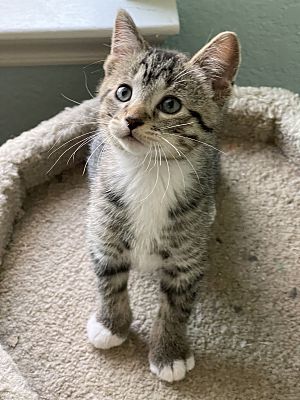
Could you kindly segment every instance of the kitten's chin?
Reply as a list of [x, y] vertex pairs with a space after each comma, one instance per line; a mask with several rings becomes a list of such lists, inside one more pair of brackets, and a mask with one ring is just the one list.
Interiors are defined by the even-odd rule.
[[149, 150], [147, 146], [134, 137], [132, 136], [128, 136], [121, 138], [117, 138], [118, 143], [122, 149], [123, 150], [129, 153], [137, 156], [141, 155], [141, 156], [146, 154]]

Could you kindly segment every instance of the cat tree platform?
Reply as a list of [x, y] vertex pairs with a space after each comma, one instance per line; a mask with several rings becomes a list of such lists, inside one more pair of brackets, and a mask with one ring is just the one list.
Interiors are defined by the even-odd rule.
[[97, 400], [146, 399], [297, 400], [300, 392], [300, 272], [299, 268], [300, 240], [300, 96], [282, 89], [241, 87], [236, 88], [220, 138], [220, 145], [223, 151], [220, 188], [218, 196], [218, 212], [210, 244], [210, 268], [202, 288], [199, 305], [192, 316], [189, 328], [189, 336], [195, 350], [196, 366], [184, 381], [171, 385], [159, 381], [149, 371], [147, 356], [147, 341], [152, 320], [156, 310], [156, 292], [155, 277], [149, 274], [134, 274], [129, 283], [134, 319], [130, 336], [122, 347], [106, 351], [95, 350], [86, 340], [85, 326], [97, 298], [96, 283], [84, 242], [85, 215], [88, 193], [86, 176], [82, 176], [83, 162], [87, 150], [84, 146], [68, 161], [82, 135], [95, 130], [97, 100], [93, 99], [68, 109], [0, 147], [0, 257], [2, 261], [0, 271], [0, 400], [60, 399]]

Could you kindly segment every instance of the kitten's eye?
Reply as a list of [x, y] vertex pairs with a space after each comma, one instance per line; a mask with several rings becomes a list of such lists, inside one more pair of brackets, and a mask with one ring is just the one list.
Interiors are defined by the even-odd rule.
[[169, 97], [165, 97], [162, 101], [158, 106], [159, 109], [163, 112], [169, 114], [173, 114], [178, 112], [181, 108], [181, 104], [180, 100], [174, 97], [170, 96]]
[[127, 85], [122, 85], [117, 89], [116, 94], [117, 99], [123, 102], [126, 102], [130, 100], [132, 93], [132, 89]]

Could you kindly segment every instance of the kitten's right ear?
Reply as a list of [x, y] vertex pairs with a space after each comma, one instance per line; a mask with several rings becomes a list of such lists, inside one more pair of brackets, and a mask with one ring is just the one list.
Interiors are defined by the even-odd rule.
[[111, 55], [119, 57], [126, 56], [142, 50], [147, 47], [146, 43], [142, 37], [139, 33], [135, 24], [132, 18], [126, 11], [121, 9], [118, 12], [115, 22], [112, 38]]

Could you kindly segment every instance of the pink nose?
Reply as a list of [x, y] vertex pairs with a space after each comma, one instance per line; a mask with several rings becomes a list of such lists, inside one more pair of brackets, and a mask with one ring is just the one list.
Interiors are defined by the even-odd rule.
[[140, 126], [144, 124], [144, 122], [143, 120], [139, 118], [133, 117], [128, 116], [127, 118], [126, 116], [126, 120], [129, 130], [131, 131]]

